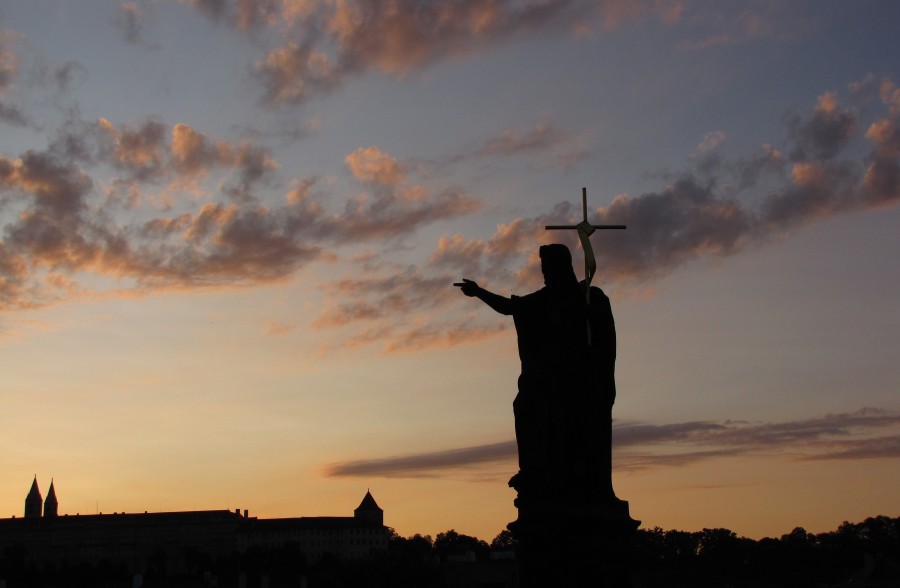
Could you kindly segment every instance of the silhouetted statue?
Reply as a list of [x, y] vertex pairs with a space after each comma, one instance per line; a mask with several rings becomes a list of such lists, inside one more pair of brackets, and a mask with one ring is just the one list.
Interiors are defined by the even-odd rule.
[[582, 221], [574, 225], [547, 225], [546, 230], [576, 230], [584, 252], [585, 281], [576, 279], [569, 249], [563, 244], [543, 245], [539, 250], [545, 286], [532, 294], [509, 298], [490, 292], [468, 278], [456, 284], [466, 296], [477, 297], [499, 313], [513, 316], [522, 368], [514, 408], [520, 470], [509, 482], [516, 490], [517, 520], [506, 525], [516, 541], [520, 588], [544, 588], [548, 586], [604, 586], [608, 588], [630, 588], [630, 540], [640, 523], [630, 517], [628, 502], [616, 498], [611, 481], [611, 412], [615, 397], [616, 332], [608, 296], [590, 284], [597, 268], [590, 237], [596, 230], [625, 229], [626, 225], [595, 225], [588, 221], [587, 195], [582, 188]]
[[518, 380], [518, 393], [514, 402], [515, 428], [519, 454], [519, 471], [509, 482], [519, 493], [519, 505], [524, 500], [534, 503], [603, 504], [615, 499], [611, 481], [611, 409], [616, 395], [614, 373], [616, 354], [616, 334], [609, 299], [599, 288], [590, 287], [590, 305], [587, 301], [584, 282], [579, 283], [573, 270], [571, 254], [565, 244], [542, 245], [539, 250], [545, 287], [531, 294], [507, 298], [486, 290], [468, 278], [457, 284], [465, 295], [478, 298], [499, 313], [513, 316], [522, 370]]

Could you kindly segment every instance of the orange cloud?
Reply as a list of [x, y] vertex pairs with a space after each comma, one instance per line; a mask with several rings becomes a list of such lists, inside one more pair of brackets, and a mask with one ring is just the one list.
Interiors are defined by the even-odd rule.
[[[347, 199], [346, 206], [328, 209], [321, 203], [334, 198], [315, 189], [316, 178], [294, 179], [279, 205], [266, 205], [254, 194], [256, 185], [268, 182], [279, 165], [266, 150], [246, 141], [237, 144], [211, 138], [182, 122], [171, 128], [171, 142], [165, 141], [166, 126], [154, 121], [117, 127], [105, 118], [93, 123], [72, 123], [45, 152], [29, 151], [16, 158], [0, 157], [0, 187], [6, 193], [19, 193], [22, 197], [9, 200], [0, 245], [0, 309], [45, 304], [65, 295], [91, 295], [72, 280], [76, 272], [113, 276], [137, 290], [218, 286], [280, 280], [314, 260], [334, 257], [328, 249], [409, 235], [425, 224], [475, 211], [481, 203], [457, 190], [433, 190], [406, 184], [396, 160], [377, 150], [363, 150], [348, 158], [361, 178], [375, 181], [376, 195], [363, 200]], [[200, 206], [196, 201], [172, 202], [158, 210], [141, 207], [140, 187], [165, 179], [202, 176], [216, 171], [230, 174]], [[88, 170], [96, 164], [109, 164], [124, 174], [95, 186]], [[128, 208], [128, 217], [117, 214]]]
[[358, 149], [346, 157], [345, 162], [353, 175], [359, 182], [378, 184], [384, 186], [395, 186], [404, 180], [404, 172], [395, 159], [375, 146]]
[[812, 186], [821, 185], [825, 178], [825, 172], [818, 164], [806, 161], [794, 163], [791, 176], [794, 183], [801, 186]]
[[18, 76], [19, 61], [17, 53], [13, 50], [12, 45], [24, 38], [21, 34], [8, 30], [0, 30], [0, 121], [21, 126], [27, 124], [27, 118], [20, 108], [7, 102], [7, 95], [13, 87]]
[[265, 100], [270, 103], [302, 103], [314, 94], [331, 90], [340, 84], [344, 75], [343, 69], [337, 66], [327, 53], [305, 44], [289, 42], [284, 46], [270, 51], [266, 57], [256, 63], [255, 70], [265, 88]]
[[397, 333], [385, 344], [385, 353], [393, 355], [418, 352], [430, 349], [444, 349], [477, 342], [487, 339], [510, 329], [510, 325], [505, 322], [496, 322], [489, 324], [429, 321], [414, 328]]
[[331, 282], [325, 286], [330, 295], [329, 299], [333, 300], [313, 322], [314, 327], [319, 328], [343, 326], [355, 321], [380, 319], [441, 306], [457, 294], [449, 285], [453, 283], [449, 276], [443, 275], [426, 277], [415, 269], [407, 267], [375, 277], [363, 276]]
[[[214, 19], [226, 18], [241, 30], [264, 22], [283, 29], [286, 38], [284, 44], [256, 63], [255, 69], [264, 86], [264, 98], [272, 104], [304, 102], [314, 95], [335, 89], [348, 77], [373, 69], [391, 75], [402, 76], [433, 63], [487, 49], [523, 35], [553, 35], [585, 30], [593, 22], [605, 19], [609, 24], [621, 8], [610, 8], [609, 3], [585, 3], [574, 0], [558, 0], [523, 3], [511, 0], [464, 0], [456, 2], [419, 2], [415, 0], [395, 0], [387, 3], [376, 0], [344, 0], [316, 5], [298, 0], [282, 3], [279, 11], [270, 0], [240, 0], [234, 12], [223, 2], [192, 0], [192, 4]], [[666, 20], [677, 19], [680, 11], [671, 2], [629, 2], [640, 7], [640, 14], [661, 14]]]
[[870, 126], [866, 133], [865, 137], [875, 143], [877, 152], [885, 156], [895, 156], [900, 155], [900, 127], [897, 122], [889, 118], [884, 118], [876, 121]]
[[[835, 93], [824, 93], [806, 115], [794, 115], [786, 120], [788, 137], [782, 150], [767, 144], [754, 156], [732, 160], [689, 157], [690, 167], [673, 177], [665, 188], [637, 196], [619, 195], [608, 205], [590, 212], [595, 224], [627, 224], [630, 230], [593, 237], [603, 242], [595, 251], [604, 280], [615, 288], [646, 290], [646, 283], [696, 259], [728, 257], [800, 226], [835, 214], [900, 203], [900, 155], [896, 130], [900, 125], [893, 115], [876, 119], [865, 134], [874, 146], [863, 161], [848, 149], [857, 134], [860, 113], [842, 107]], [[386, 353], [402, 353], [478, 340], [500, 328], [483, 318], [444, 323], [439, 317], [456, 311], [460, 298], [448, 285], [462, 277], [511, 284], [516, 292], [540, 287], [536, 244], [552, 241], [567, 243], [577, 258], [581, 250], [573, 233], [547, 232], [544, 226], [579, 221], [581, 208], [570, 202], [556, 205], [544, 213], [498, 225], [493, 235], [480, 239], [454, 234], [439, 236], [427, 263], [415, 268], [385, 268], [369, 257], [358, 263], [365, 266], [366, 279], [332, 284], [328, 304], [316, 321], [316, 327], [338, 329], [347, 335], [341, 342], [350, 345], [382, 344]], [[411, 203], [401, 198], [401, 185], [375, 181], [382, 170], [393, 170], [394, 159], [375, 149], [349, 157], [358, 164], [354, 177], [374, 184], [376, 196], [354, 201], [348, 211], [357, 222], [370, 221], [386, 210], [407, 210]], [[535, 144], [511, 133], [491, 145], [504, 145], [494, 152], [516, 151], [516, 145]], [[713, 149], [725, 136], [716, 132], [706, 137], [704, 148]], [[755, 198], [739, 199], [734, 195], [750, 190]], [[396, 316], [406, 317], [401, 326], [394, 324]], [[374, 225], [357, 227], [364, 232]]]
[[0, 33], [0, 99], [8, 91], [15, 81], [18, 74], [18, 69], [19, 61], [17, 53], [12, 49], [12, 45], [22, 39], [22, 35], [10, 30], [2, 30]]
[[835, 92], [827, 92], [819, 97], [809, 117], [805, 120], [795, 114], [788, 122], [795, 145], [792, 156], [796, 159], [814, 158], [819, 159], [831, 159], [845, 148], [858, 131], [858, 113], [851, 109], [841, 109]]
[[190, 126], [182, 123], [177, 123], [172, 130], [171, 150], [173, 165], [180, 173], [188, 175], [202, 175], [206, 174], [210, 166], [217, 163], [227, 162], [231, 159], [230, 146], [224, 143], [211, 143], [203, 133], [199, 133]]
[[521, 37], [569, 34], [582, 36], [598, 28], [611, 29], [624, 22], [652, 16], [670, 24], [681, 19], [682, 3], [669, 0], [620, 0], [592, 3], [575, 0], [541, 0], [533, 3], [516, 0], [461, 0], [453, 2], [421, 2], [417, 0], [343, 0], [328, 2], [308, 0], [182, 0], [216, 22], [225, 22], [244, 32], [264, 28], [278, 30], [284, 38], [284, 43], [256, 62], [254, 69], [263, 86], [264, 99], [270, 104], [296, 104], [339, 87], [347, 77], [373, 70], [396, 76], [403, 76], [437, 62], [485, 50]]
[[885, 78], [880, 85], [879, 92], [883, 102], [889, 106], [889, 111], [892, 116], [900, 116], [900, 88], [894, 82], [887, 78]]
[[159, 173], [163, 164], [165, 127], [160, 123], [153, 121], [146, 121], [138, 129], [133, 129], [126, 126], [119, 130], [108, 120], [103, 117], [96, 122], [101, 130], [108, 134], [114, 143], [113, 152], [115, 163], [120, 166], [134, 171], [138, 176], [147, 177]]
[[[632, 197], [620, 195], [607, 206], [594, 211], [594, 222], [604, 224], [627, 224], [629, 229], [605, 240], [595, 253], [606, 277], [620, 283], [639, 282], [663, 275], [686, 262], [707, 256], [721, 257], [735, 254], [751, 243], [763, 241], [786, 230], [830, 215], [900, 202], [900, 140], [897, 135], [898, 122], [893, 117], [877, 120], [866, 134], [875, 144], [865, 169], [859, 162], [838, 160], [856, 134], [858, 115], [853, 109], [842, 109], [835, 93], [825, 93], [806, 117], [797, 115], [787, 121], [792, 148], [790, 157], [767, 145], [758, 156], [733, 162], [696, 160], [697, 168], [682, 172], [665, 189]], [[468, 239], [460, 235], [440, 237], [429, 264], [477, 280], [480, 276], [495, 275], [533, 250], [531, 244], [549, 238], [543, 226], [581, 217], [571, 204], [559, 204], [551, 213], [516, 220], [500, 227], [489, 239]], [[731, 197], [729, 185], [744, 191], [759, 187], [768, 191], [756, 210]], [[515, 278], [523, 285], [534, 268], [532, 258]], [[551, 238], [564, 240], [570, 236], [554, 234]]]

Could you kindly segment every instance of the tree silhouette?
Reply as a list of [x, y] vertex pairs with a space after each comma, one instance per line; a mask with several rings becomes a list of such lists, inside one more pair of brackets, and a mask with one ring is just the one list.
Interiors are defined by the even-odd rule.
[[446, 561], [448, 557], [462, 557], [471, 552], [479, 560], [484, 560], [489, 559], [490, 553], [490, 547], [486, 542], [475, 537], [457, 533], [453, 528], [451, 530], [438, 534], [435, 539], [433, 548], [434, 552], [442, 561]]

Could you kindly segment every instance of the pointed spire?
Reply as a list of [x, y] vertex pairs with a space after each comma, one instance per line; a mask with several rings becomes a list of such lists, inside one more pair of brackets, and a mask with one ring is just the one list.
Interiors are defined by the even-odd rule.
[[33, 483], [25, 501], [25, 511], [24, 516], [27, 518], [40, 518], [42, 513], [43, 501], [35, 475]]
[[360, 504], [356, 510], [358, 511], [363, 510], [376, 510], [380, 511], [382, 510], [377, 503], [371, 494], [369, 490], [367, 490], [366, 494]]
[[369, 520], [383, 526], [383, 509], [380, 508], [369, 490], [367, 490], [366, 494], [358, 507], [354, 511], [354, 518]]
[[56, 517], [58, 513], [58, 502], [55, 491], [53, 479], [51, 479], [51, 485], [48, 491], [47, 497], [44, 503], [44, 510], [43, 517]]

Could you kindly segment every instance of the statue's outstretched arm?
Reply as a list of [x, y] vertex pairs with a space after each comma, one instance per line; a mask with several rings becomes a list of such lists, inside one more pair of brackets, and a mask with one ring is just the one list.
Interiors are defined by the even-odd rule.
[[481, 287], [475, 282], [464, 277], [462, 282], [453, 285], [459, 287], [466, 296], [473, 297], [477, 297], [494, 310], [500, 314], [509, 315], [513, 314], [513, 305], [511, 299], [502, 296], [491, 292]]

